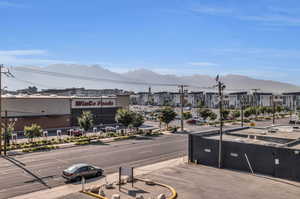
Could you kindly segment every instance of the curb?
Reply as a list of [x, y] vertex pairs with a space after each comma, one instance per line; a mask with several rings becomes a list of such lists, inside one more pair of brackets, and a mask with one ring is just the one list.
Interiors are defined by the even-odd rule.
[[[178, 195], [175, 189], [172, 187], [168, 185], [156, 182], [152, 182], [158, 185], [162, 186], [169, 189], [172, 193], [172, 196], [167, 199], [176, 199]], [[141, 181], [146, 182], [144, 179], [136, 178], [136, 179]]]
[[[92, 144], [97, 142], [98, 141], [102, 142], [104, 144], [126, 140], [133, 139], [137, 137], [143, 137], [145, 136], [136, 135], [136, 137], [132, 138], [128, 138], [128, 136], [121, 136], [117, 137], [105, 138], [108, 140], [105, 140], [101, 141], [101, 139], [97, 140], [91, 140], [91, 143], [86, 145], [92, 145]], [[59, 148], [48, 150], [48, 151], [64, 149], [72, 148], [76, 147], [85, 146], [85, 145], [76, 145], [75, 142], [71, 142], [71, 143], [60, 144], [56, 144], [52, 146], [56, 146]], [[22, 155], [31, 153], [42, 152], [47, 152], [47, 150], [36, 151], [30, 152], [23, 152], [22, 149], [18, 149], [16, 150], [12, 150], [8, 151], [8, 156]]]
[[[175, 189], [172, 187], [168, 185], [152, 181], [154, 184], [159, 185], [168, 189], [172, 192], [172, 196], [171, 196], [168, 198], [166, 199], [176, 199], [178, 195]], [[80, 192], [96, 198], [103, 199], [109, 199], [98, 194], [95, 194], [91, 192], [84, 191], [80, 191]], [[139, 178], [134, 178], [137, 180], [144, 182], [146, 182], [146, 180]]]
[[103, 199], [108, 199], [108, 198], [101, 196], [102, 195], [91, 193], [93, 192], [80, 191], [80, 192], [88, 195], [96, 198]]

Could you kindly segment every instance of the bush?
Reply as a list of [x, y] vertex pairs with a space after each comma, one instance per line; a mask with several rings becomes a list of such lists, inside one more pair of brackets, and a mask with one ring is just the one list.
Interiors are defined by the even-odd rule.
[[74, 143], [76, 144], [74, 145], [87, 145], [91, 143], [88, 141], [78, 141]]
[[173, 132], [172, 133], [178, 132], [176, 131], [180, 128], [175, 126], [174, 127], [170, 127], [166, 130]]
[[114, 138], [115, 141], [118, 141], [123, 140], [136, 138], [136, 136], [132, 135], [130, 136], [125, 136]]
[[30, 148], [23, 149], [22, 152], [35, 152], [40, 151], [51, 150], [59, 148], [58, 146], [48, 145], [44, 145], [46, 146], [42, 146]]

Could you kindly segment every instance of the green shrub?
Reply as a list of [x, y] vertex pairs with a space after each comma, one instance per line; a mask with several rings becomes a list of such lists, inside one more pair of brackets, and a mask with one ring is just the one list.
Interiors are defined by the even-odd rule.
[[22, 152], [33, 152], [40, 151], [51, 150], [59, 148], [58, 146], [48, 145], [44, 145], [46, 146], [41, 146], [30, 148], [23, 149]]
[[91, 143], [88, 141], [78, 141], [74, 143], [76, 144], [74, 145], [86, 145]]
[[132, 139], [136, 137], [137, 136], [132, 135], [130, 136], [125, 136], [114, 138], [115, 141], [124, 140], [128, 139]]

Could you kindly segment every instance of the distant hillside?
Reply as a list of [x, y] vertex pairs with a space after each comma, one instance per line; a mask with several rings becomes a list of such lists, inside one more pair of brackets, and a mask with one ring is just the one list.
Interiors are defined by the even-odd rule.
[[[140, 69], [123, 73], [115, 73], [98, 65], [86, 66], [88, 65], [60, 64], [53, 65], [50, 65], [46, 67], [30, 66], [22, 67], [14, 67], [10, 69], [16, 78], [4, 78], [4, 85], [8, 87], [9, 90], [21, 89], [28, 86], [34, 85], [41, 89], [42, 88], [58, 88], [81, 87], [98, 89], [107, 88], [117, 88], [138, 91], [146, 91], [148, 86], [149, 85], [118, 83], [107, 81], [95, 81], [59, 77], [20, 71], [19, 69], [26, 69], [31, 68], [46, 71], [62, 73], [70, 75], [74, 75], [87, 77], [107, 79], [128, 82], [142, 82], [162, 84], [180, 84], [193, 85], [199, 87], [212, 87], [215, 83], [215, 78], [207, 75], [196, 74], [191, 76], [164, 75], [145, 69]], [[227, 87], [228, 91], [236, 89], [247, 89], [259, 88], [263, 91], [281, 92], [296, 91], [300, 91], [300, 87], [295, 85], [275, 81], [254, 79], [250, 77], [238, 75], [227, 75], [222, 77], [223, 80]], [[158, 91], [167, 90], [177, 90], [177, 87], [155, 86], [152, 89]]]

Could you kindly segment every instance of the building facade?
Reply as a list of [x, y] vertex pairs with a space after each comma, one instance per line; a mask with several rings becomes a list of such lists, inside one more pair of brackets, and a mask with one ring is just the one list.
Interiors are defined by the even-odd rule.
[[298, 110], [300, 107], [300, 92], [291, 92], [289, 93], [283, 93], [282, 98], [283, 96], [283, 106], [287, 107], [288, 108], [291, 110]]
[[116, 113], [119, 108], [129, 109], [129, 95], [121, 95], [119, 96], [107, 96], [90, 98], [86, 97], [70, 97], [48, 96], [4, 96], [2, 99], [2, 118], [4, 119], [5, 115], [5, 111], [7, 111], [8, 120], [14, 122], [16, 131], [22, 131], [24, 127], [34, 123], [39, 125], [44, 129], [70, 128], [78, 126], [77, 118], [81, 115], [83, 111], [90, 111], [93, 115], [94, 125], [109, 124], [115, 124], [115, 117]]

